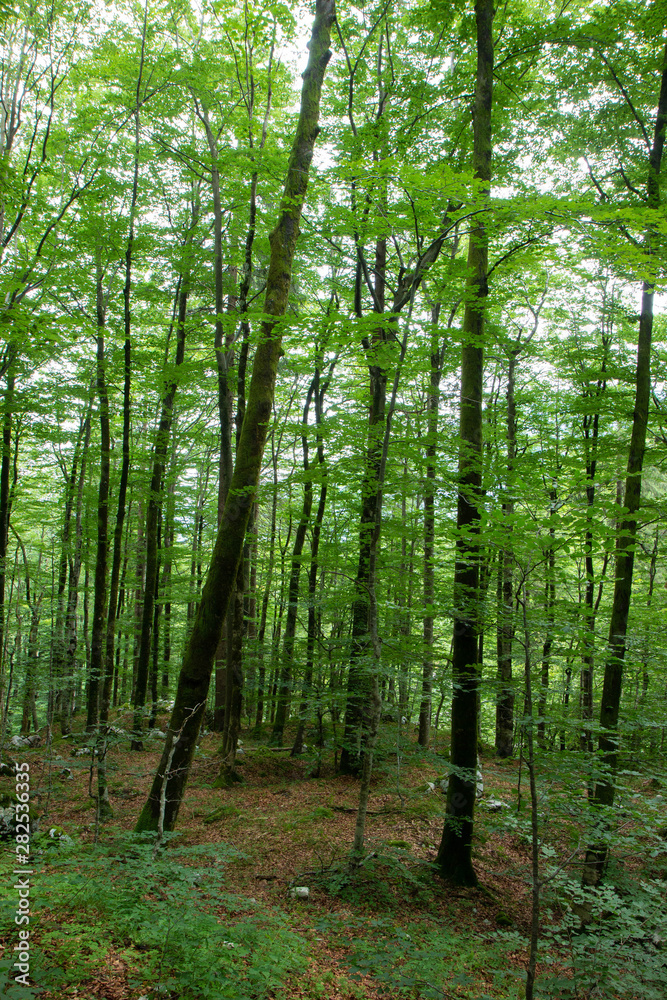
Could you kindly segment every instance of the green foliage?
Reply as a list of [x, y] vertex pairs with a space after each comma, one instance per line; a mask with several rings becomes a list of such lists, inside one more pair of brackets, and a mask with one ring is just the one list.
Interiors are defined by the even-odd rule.
[[429, 910], [434, 901], [433, 888], [434, 867], [424, 863], [416, 864], [411, 856], [408, 844], [404, 841], [389, 841], [381, 852], [372, 851], [359, 863], [352, 864], [347, 860], [333, 864], [316, 875], [315, 879], [327, 892], [375, 911], [392, 908], [401, 903], [417, 904]]
[[[224, 868], [241, 856], [221, 842], [213, 847], [166, 847], [155, 856], [151, 838], [125, 837], [106, 847], [90, 847], [69, 853], [67, 857], [44, 857], [36, 880], [40, 888], [34, 902], [35, 929], [30, 974], [39, 988], [52, 990], [84, 984], [100, 967], [112, 948], [136, 970], [134, 988], [162, 987], [164, 995], [191, 1000], [259, 1000], [305, 963], [305, 942], [290, 929], [284, 917], [256, 902], [226, 891]], [[13, 917], [6, 902], [8, 926]]]
[[[545, 926], [543, 963], [547, 966], [556, 966], [559, 971], [545, 972], [540, 976], [540, 989], [545, 996], [581, 1000], [597, 995], [617, 997], [621, 1000], [630, 1000], [639, 995], [645, 1000], [662, 1000], [667, 991], [667, 915], [665, 911], [665, 881], [651, 878], [633, 878], [613, 867], [609, 874], [609, 883], [595, 890], [582, 888], [579, 881], [561, 874], [555, 878], [548, 895], [567, 901], [564, 915]], [[582, 927], [581, 915], [586, 912], [586, 924]]]
[[424, 919], [411, 920], [398, 926], [394, 919], [379, 915], [371, 918], [348, 917], [343, 925], [333, 925], [330, 918], [321, 919], [316, 928], [347, 950], [345, 964], [351, 977], [360, 980], [369, 975], [383, 986], [389, 996], [396, 997], [409, 997], [421, 1000], [439, 1000], [445, 995], [459, 996], [471, 1000], [489, 1000], [489, 994], [480, 992], [479, 983], [481, 974], [493, 979], [493, 997], [517, 1000], [522, 994], [517, 973], [507, 970], [506, 958], [508, 945], [505, 935], [487, 943], [455, 926], [443, 927], [439, 921]]

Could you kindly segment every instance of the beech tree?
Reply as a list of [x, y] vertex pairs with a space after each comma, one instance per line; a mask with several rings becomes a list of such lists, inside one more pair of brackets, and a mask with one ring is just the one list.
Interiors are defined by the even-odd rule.
[[228, 496], [202, 597], [182, 665], [177, 693], [164, 751], [151, 793], [137, 824], [137, 829], [172, 829], [176, 819], [205, 706], [213, 659], [235, 582], [251, 506], [257, 485], [273, 398], [276, 370], [281, 348], [281, 339], [278, 323], [287, 306], [291, 274], [300, 218], [305, 198], [309, 169], [317, 136], [321, 88], [330, 53], [329, 46], [335, 5], [329, 0], [318, 0], [302, 94], [300, 114], [289, 163], [279, 222], [271, 237], [271, 258], [267, 280], [262, 341], [255, 354], [247, 407]]
[[[0, 287], [0, 696], [4, 730], [98, 731], [98, 818], [111, 815], [104, 763], [113, 727], [133, 730], [136, 749], [171, 712], [164, 751], [138, 828], [173, 829], [202, 725], [220, 731], [219, 789], [244, 772], [235, 750], [239, 735], [301, 753], [318, 741], [315, 772], [329, 751], [338, 770], [360, 780], [354, 858], [363, 848], [374, 758], [400, 760], [405, 741], [419, 742], [422, 762], [449, 783], [437, 864], [442, 877], [473, 885], [477, 754], [523, 761], [536, 706], [535, 775], [565, 758], [590, 795], [581, 802], [590, 834], [586, 882], [595, 888], [606, 869], [626, 752], [657, 761], [664, 729], [663, 569], [664, 503], [664, 228], [660, 186], [664, 132], [664, 4], [521, 4], [495, 11], [489, 0], [425, 3], [318, 6], [300, 112], [293, 80], [300, 21], [295, 7], [110, 5], [7, 12], [0, 94]], [[326, 88], [320, 89], [330, 46], [334, 50]]]

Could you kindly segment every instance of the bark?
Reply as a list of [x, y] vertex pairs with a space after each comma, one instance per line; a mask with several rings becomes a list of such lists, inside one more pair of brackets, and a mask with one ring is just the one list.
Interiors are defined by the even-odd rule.
[[528, 627], [527, 606], [527, 593], [524, 580], [522, 605], [523, 611], [525, 700], [524, 707], [524, 723], [527, 752], [527, 763], [529, 774], [531, 812], [531, 917], [528, 963], [527, 961], [525, 1000], [533, 1000], [536, 975], [539, 932], [541, 882], [539, 876], [539, 803], [536, 786], [534, 743], [534, 723], [533, 710], [531, 641]]
[[[374, 332], [371, 341], [366, 344], [370, 382], [370, 398], [367, 445], [364, 466], [359, 534], [359, 554], [352, 614], [351, 650], [348, 677], [344, 734], [340, 760], [341, 773], [359, 776], [361, 772], [363, 749], [362, 731], [364, 714], [370, 693], [370, 676], [368, 668], [369, 638], [370, 590], [375, 584], [377, 549], [374, 541], [379, 522], [382, 488], [380, 476], [383, 437], [386, 425], [386, 397], [388, 373], [386, 359], [387, 328], [380, 324]], [[384, 310], [386, 246], [386, 238], [376, 241], [374, 310], [380, 314]]]
[[[638, 753], [641, 749], [642, 737], [645, 727], [643, 713], [650, 683], [649, 664], [651, 656], [650, 643], [650, 634], [647, 630], [644, 645], [641, 668], [641, 691], [638, 697], [637, 704], [640, 714], [632, 740], [632, 748], [634, 753]], [[660, 535], [660, 529], [656, 528], [650, 557], [649, 570], [649, 581], [646, 606], [649, 613], [653, 602], [654, 593], [657, 570]]]
[[302, 512], [297, 526], [293, 547], [288, 592], [288, 602], [283, 641], [283, 651], [275, 719], [270, 742], [272, 746], [282, 746], [284, 729], [288, 716], [291, 697], [293, 676], [292, 671], [299, 596], [299, 589], [303, 549], [312, 511], [312, 480], [309, 474], [309, 446], [307, 432], [308, 423], [313, 394], [317, 391], [318, 373], [317, 370], [308, 388], [302, 416], [302, 444], [304, 475]]
[[287, 535], [283, 545], [279, 536], [278, 545], [280, 552], [280, 568], [279, 585], [274, 588], [275, 594], [273, 617], [271, 655], [271, 667], [268, 688], [268, 700], [269, 704], [268, 721], [272, 726], [274, 722], [277, 703], [277, 689], [279, 673], [279, 652], [282, 638], [283, 618], [286, 601], [286, 578], [285, 567], [287, 552], [291, 537], [292, 529], [292, 518], [290, 512]]
[[[390, 418], [386, 405], [389, 371], [388, 346], [396, 340], [397, 317], [408, 303], [411, 309], [415, 294], [428, 271], [438, 258], [447, 236], [455, 226], [447, 224], [441, 234], [420, 255], [413, 270], [402, 269], [392, 298], [391, 317], [379, 322], [371, 337], [364, 339], [370, 382], [370, 397], [367, 441], [362, 483], [362, 501], [359, 526], [359, 555], [352, 612], [352, 635], [346, 699], [345, 723], [340, 762], [340, 771], [358, 776], [361, 770], [365, 732], [369, 731], [368, 720], [364, 721], [365, 708], [371, 701], [371, 677], [368, 666], [372, 664], [370, 629], [370, 592], [374, 588], [378, 546], [381, 529], [383, 484], [382, 464], [388, 441]], [[355, 313], [361, 318], [361, 290], [363, 277], [371, 293], [374, 312], [381, 316], [385, 311], [387, 241], [384, 235], [376, 240], [374, 268], [375, 284], [372, 288], [359, 233], [354, 232], [357, 260], [355, 283]], [[378, 101], [376, 117], [379, 132], [388, 96], [382, 82], [382, 46], [378, 53]], [[407, 346], [404, 338], [400, 359], [395, 368], [397, 378]], [[355, 139], [357, 134], [350, 106], [349, 115]], [[384, 212], [384, 194], [379, 203], [380, 215]], [[382, 156], [377, 148], [373, 153], [376, 163]], [[353, 181], [353, 211], [356, 185]], [[354, 72], [348, 59], [348, 67], [352, 76]], [[368, 214], [370, 200], [364, 214]]]
[[547, 701], [550, 679], [550, 665], [555, 624], [556, 585], [555, 572], [555, 519], [558, 498], [556, 477], [554, 476], [549, 496], [550, 502], [549, 537], [546, 556], [545, 583], [545, 616], [546, 624], [545, 635], [542, 652], [537, 731], [538, 743], [541, 748], [546, 748], [546, 719]]
[[144, 597], [142, 610], [141, 633], [137, 669], [137, 680], [134, 698], [134, 735], [131, 747], [136, 750], [142, 749], [141, 736], [143, 725], [143, 713], [146, 700], [152, 644], [152, 632], [159, 571], [158, 540], [158, 522], [162, 506], [164, 478], [173, 419], [174, 403], [178, 386], [178, 372], [184, 362], [185, 354], [187, 304], [190, 290], [191, 248], [194, 231], [198, 222], [199, 212], [198, 191], [194, 193], [190, 222], [183, 244], [183, 272], [178, 281], [176, 299], [177, 306], [176, 333], [176, 347], [172, 379], [165, 384], [158, 429], [156, 434], [153, 457], [153, 466], [147, 508], [145, 534], [146, 544]]
[[428, 749], [430, 743], [433, 659], [435, 586], [434, 560], [435, 526], [436, 461], [438, 434], [439, 390], [442, 372], [443, 352], [438, 347], [437, 336], [440, 302], [432, 308], [431, 321], [432, 326], [430, 380], [427, 405], [428, 436], [426, 446], [426, 479], [424, 489], [424, 580], [423, 584], [424, 604], [423, 632], [424, 656], [422, 671], [422, 692], [419, 719], [418, 745]]
[[74, 538], [68, 558], [69, 568], [67, 599], [64, 626], [63, 674], [61, 687], [59, 721], [62, 735], [67, 735], [71, 730], [71, 718], [76, 668], [78, 589], [82, 560], [83, 533], [82, 528], [83, 502], [91, 427], [91, 416], [90, 411], [86, 419], [80, 466], [76, 491], [76, 504]]
[[[609, 809], [614, 803], [616, 774], [618, 766], [619, 738], [618, 724], [622, 687], [629, 610], [631, 597], [638, 514], [641, 501], [642, 473], [645, 449], [651, 386], [651, 347], [653, 323], [655, 281], [651, 277], [643, 282], [637, 353], [636, 391], [623, 506], [623, 514], [616, 546], [615, 583], [600, 713], [600, 731], [598, 747], [606, 773], [596, 781], [592, 800], [595, 805]], [[660, 175], [667, 122], [667, 44], [663, 53], [663, 68], [654, 135], [648, 164], [647, 199], [648, 207], [656, 214], [660, 206]], [[598, 886], [604, 875], [609, 851], [605, 836], [604, 819], [597, 827], [586, 855], [583, 878], [584, 885]], [[654, 270], [655, 240], [653, 233], [648, 229], [645, 239], [647, 267]]]
[[278, 452], [275, 446], [275, 438], [272, 431], [271, 443], [272, 449], [273, 487], [268, 562], [265, 585], [262, 602], [257, 640], [259, 651], [258, 678], [257, 683], [257, 702], [255, 720], [255, 736], [260, 734], [263, 720], [266, 676], [264, 643], [268, 613], [268, 607], [271, 592], [275, 550], [277, 515], [278, 481]]
[[[472, 865], [472, 850], [477, 758], [478, 620], [477, 616], [482, 445], [482, 397], [484, 314], [488, 287], [488, 237], [481, 214], [472, 231], [469, 244], [467, 290], [463, 325], [460, 412], [459, 488], [457, 510], [457, 533], [454, 591], [455, 615], [452, 660], [453, 684], [451, 731], [451, 763], [456, 770], [449, 778], [444, 829], [436, 863], [442, 876], [459, 884], [476, 885], [477, 878]], [[473, 160], [474, 175], [481, 183], [481, 197], [487, 198], [490, 190], [492, 142], [491, 116], [494, 60], [492, 26], [494, 0], [476, 0], [477, 58], [474, 119]]]
[[584, 606], [584, 633], [581, 678], [581, 709], [582, 719], [581, 750], [593, 751], [592, 721], [593, 717], [593, 682], [595, 651], [595, 623], [596, 619], [595, 596], [595, 573], [593, 553], [594, 542], [593, 517], [596, 489], [596, 478], [599, 431], [599, 399], [606, 387], [606, 358], [611, 336], [605, 332], [603, 327], [602, 340], [603, 353], [600, 379], [593, 394], [590, 390], [583, 393], [586, 398], [593, 395], [595, 404], [594, 412], [585, 414], [583, 421], [583, 428], [586, 447], [586, 488], [587, 518], [585, 538], [585, 583]]
[[514, 510], [514, 470], [516, 454], [516, 421], [515, 382], [516, 362], [520, 347], [514, 344], [508, 353], [506, 441], [507, 450], [505, 495], [502, 506], [504, 545], [499, 553], [498, 570], [498, 623], [497, 646], [497, 670], [498, 690], [496, 706], [496, 724], [495, 745], [498, 756], [502, 758], [510, 757], [513, 752], [514, 726], [514, 692], [512, 684], [512, 650], [514, 637], [513, 550], [512, 541]]
[[[359, 554], [352, 612], [352, 630], [344, 731], [340, 761], [340, 772], [357, 776], [361, 773], [363, 754], [364, 717], [371, 693], [370, 619], [371, 611], [371, 593], [374, 589], [381, 516], [383, 482], [381, 472], [383, 443], [386, 427], [386, 400], [388, 373], [387, 345], [389, 338], [389, 325], [379, 320], [370, 337], [364, 337], [363, 345], [366, 352], [369, 375], [370, 393], [367, 441], [362, 484], [362, 498], [359, 528]], [[383, 233], [375, 242], [374, 285], [372, 289], [366, 272], [365, 276], [373, 302], [373, 312], [380, 317], [385, 310], [387, 239]], [[381, 37], [377, 59], [377, 90], [376, 127], [378, 134], [383, 129], [387, 98], [382, 76], [383, 41]], [[361, 318], [361, 271], [367, 271], [363, 249], [355, 232], [357, 259], [355, 311]], [[381, 216], [386, 204], [386, 185], [380, 195], [378, 207]], [[380, 159], [378, 147], [373, 150], [374, 163]], [[353, 135], [357, 138], [356, 126], [350, 112]], [[370, 196], [367, 200], [365, 215], [370, 210]]]
[[[147, 6], [145, 6], [142, 32], [141, 47], [134, 108], [134, 155], [133, 178], [129, 212], [129, 228], [125, 256], [125, 277], [123, 289], [124, 323], [123, 429], [122, 434], [122, 454], [116, 517], [113, 538], [109, 592], [109, 605], [107, 621], [105, 674], [102, 694], [101, 721], [106, 724], [110, 706], [114, 668], [114, 658], [121, 564], [121, 555], [130, 465], [131, 403], [132, 349], [131, 345], [132, 319], [131, 307], [132, 277], [136, 216], [139, 184], [140, 110], [147, 26]], [[98, 801], [107, 793], [103, 772]], [[105, 753], [102, 758], [104, 772]]]
[[68, 471], [66, 463], [60, 454], [55, 453], [65, 481], [65, 498], [60, 557], [57, 576], [56, 609], [53, 637], [51, 672], [52, 680], [52, 689], [49, 693], [49, 717], [53, 719], [60, 716], [66, 685], [64, 670], [66, 642], [65, 626], [66, 618], [66, 592], [68, 569], [71, 558], [71, 545], [72, 525], [77, 489], [78, 468], [86, 430], [90, 428], [90, 406], [86, 415], [80, 418], [79, 429], [75, 443], [71, 466]]
[[98, 724], [99, 714], [100, 686], [104, 678], [105, 660], [105, 636], [107, 593], [108, 519], [110, 477], [110, 445], [109, 402], [106, 378], [105, 336], [105, 300], [103, 292], [103, 274], [101, 262], [101, 251], [98, 250], [96, 269], [97, 364], [96, 373], [96, 384], [99, 403], [100, 437], [100, 477], [97, 510], [97, 529], [90, 667], [87, 702], [87, 730], [92, 733]]
[[2, 456], [0, 464], [0, 677], [4, 677], [5, 620], [5, 589], [9, 523], [11, 509], [10, 490], [10, 483], [12, 431], [15, 385], [15, 374], [11, 355], [7, 362], [9, 366], [6, 375], [6, 386], [4, 397], [2, 432]]
[[336, 360], [335, 358], [330, 367], [327, 379], [320, 386], [319, 375], [319, 365], [316, 371], [316, 378], [314, 394], [317, 447], [317, 466], [321, 479], [320, 491], [317, 510], [313, 521], [308, 582], [308, 614], [305, 668], [297, 732], [292, 747], [291, 756], [297, 756], [303, 752], [303, 740], [312, 696], [315, 646], [317, 637], [317, 625], [316, 594], [317, 590], [319, 545], [327, 498], [327, 478], [328, 472], [325, 460], [323, 436], [321, 432], [323, 401], [332, 376]]
[[317, 0], [308, 64], [304, 73], [301, 106], [278, 223], [270, 238], [271, 252], [260, 340], [255, 355], [246, 411], [230, 489], [199, 606], [184, 653], [177, 691], [162, 758], [148, 799], [137, 823], [137, 830], [157, 829], [160, 822], [166, 830], [172, 830], [177, 818], [205, 707], [213, 661], [242, 554], [250, 511], [255, 498], [268, 426], [272, 411], [277, 367], [281, 352], [281, 333], [278, 321], [287, 308], [294, 255], [318, 125], [321, 90], [325, 69], [330, 57], [329, 45], [335, 5], [331, 0]]
[[133, 637], [132, 678], [131, 701], [134, 697], [134, 692], [136, 687], [139, 646], [139, 638], [141, 633], [142, 613], [144, 594], [145, 568], [145, 551], [144, 528], [143, 505], [140, 497], [137, 504], [137, 533], [134, 602], [134, 627], [132, 631]]
[[170, 474], [167, 489], [167, 501], [166, 505], [164, 539], [163, 545], [164, 551], [164, 562], [161, 588], [164, 602], [163, 625], [163, 652], [161, 686], [161, 698], [167, 698], [169, 687], [169, 677], [171, 657], [171, 619], [172, 613], [171, 596], [172, 553], [174, 545], [174, 510], [175, 480], [174, 476]]

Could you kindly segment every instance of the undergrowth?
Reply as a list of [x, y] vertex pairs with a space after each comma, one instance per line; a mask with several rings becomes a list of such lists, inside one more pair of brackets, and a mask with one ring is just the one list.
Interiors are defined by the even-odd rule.
[[[47, 854], [35, 866], [34, 938], [31, 942], [31, 977], [36, 988], [27, 990], [12, 983], [11, 958], [0, 965], [0, 993], [9, 1000], [23, 1000], [45, 989], [51, 997], [62, 997], [94, 977], [111, 953], [127, 962], [130, 986], [160, 997], [189, 1000], [260, 1000], [305, 964], [306, 945], [280, 912], [227, 891], [225, 865], [241, 856], [238, 851], [219, 843], [212, 847], [166, 847], [153, 857], [153, 843], [129, 835], [103, 847], [83, 846]], [[3, 903], [2, 932], [12, 927], [15, 904]]]

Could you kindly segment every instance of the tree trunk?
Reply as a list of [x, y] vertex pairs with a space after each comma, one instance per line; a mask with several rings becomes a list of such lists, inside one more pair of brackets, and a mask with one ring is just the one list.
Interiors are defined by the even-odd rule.
[[514, 613], [513, 570], [514, 558], [512, 542], [514, 511], [514, 471], [516, 451], [516, 426], [515, 375], [517, 356], [521, 347], [514, 345], [508, 353], [506, 440], [507, 453], [505, 497], [502, 504], [503, 532], [504, 542], [498, 558], [498, 623], [497, 646], [497, 671], [498, 689], [496, 707], [496, 726], [495, 745], [498, 756], [502, 758], [510, 757], [513, 752], [514, 728], [514, 692], [512, 682], [512, 651], [514, 636]]
[[545, 636], [542, 651], [540, 684], [538, 710], [537, 736], [539, 745], [543, 750], [546, 746], [546, 723], [547, 699], [550, 681], [550, 665], [555, 625], [556, 584], [555, 575], [555, 527], [554, 523], [558, 500], [556, 475], [554, 476], [550, 495], [549, 541], [546, 555], [545, 582]]
[[[478, 626], [477, 616], [478, 566], [480, 518], [479, 501], [481, 487], [483, 346], [485, 301], [488, 293], [488, 236], [483, 221], [478, 221], [471, 232], [469, 244], [467, 290], [463, 327], [461, 378], [459, 474], [456, 557], [454, 581], [455, 622], [452, 660], [453, 682], [451, 736], [451, 763], [456, 770], [449, 778], [444, 829], [437, 857], [438, 870], [444, 877], [460, 884], [476, 885], [477, 879], [472, 864], [472, 842], [477, 760]], [[473, 166], [475, 177], [480, 180], [482, 198], [488, 198], [490, 189], [492, 144], [491, 116], [494, 60], [492, 26], [494, 10], [492, 0], [476, 0], [477, 56], [474, 121]]]
[[[623, 505], [623, 514], [616, 546], [615, 583], [600, 714], [600, 731], [598, 748], [607, 773], [596, 781], [592, 802], [596, 805], [610, 808], [614, 801], [619, 745], [618, 723], [626, 645], [627, 626], [631, 596], [638, 513], [641, 500], [642, 474], [651, 390], [651, 347], [653, 323], [655, 282], [653, 278], [643, 281], [638, 341], [635, 402]], [[648, 207], [656, 213], [660, 205], [660, 174], [667, 122], [667, 44], [663, 54], [663, 69], [654, 136], [649, 158], [647, 193]], [[602, 820], [587, 851], [583, 877], [584, 885], [597, 886], [603, 878], [608, 858], [608, 846], [605, 840], [606, 823]], [[646, 267], [654, 270], [655, 243], [658, 238], [648, 229], [645, 239]]]
[[97, 512], [97, 535], [90, 667], [87, 704], [87, 732], [93, 732], [97, 726], [99, 717], [100, 687], [104, 677], [106, 608], [107, 600], [108, 514], [110, 479], [110, 445], [109, 402], [106, 378], [106, 363], [104, 338], [106, 321], [101, 258], [101, 249], [97, 250], [96, 269], [97, 364], [97, 391], [99, 402], [100, 440], [100, 476]]
[[320, 536], [326, 507], [328, 470], [325, 461], [323, 436], [321, 432], [323, 400], [331, 379], [336, 361], [331, 364], [326, 381], [320, 386], [319, 360], [316, 368], [314, 393], [317, 446], [317, 465], [321, 478], [319, 501], [312, 527], [312, 534], [308, 583], [308, 616], [305, 667], [297, 732], [292, 747], [291, 756], [297, 756], [303, 752], [303, 740], [308, 717], [310, 700], [312, 696], [315, 645], [317, 636], [317, 625], [316, 598], [318, 575], [318, 559]]
[[255, 720], [255, 736], [260, 734], [263, 720], [266, 676], [264, 643], [268, 613], [268, 608], [271, 591], [275, 551], [278, 487], [278, 454], [275, 445], [275, 437], [272, 431], [271, 441], [272, 449], [273, 486], [271, 524], [269, 544], [268, 562], [265, 585], [260, 616], [260, 621], [257, 639], [259, 660], [258, 669], [257, 692], [257, 702]]
[[430, 743], [434, 624], [435, 585], [434, 562], [435, 528], [436, 461], [438, 437], [439, 390], [442, 371], [443, 352], [438, 348], [438, 323], [441, 306], [439, 302], [431, 309], [431, 340], [430, 381], [427, 404], [426, 478], [424, 492], [424, 579], [423, 583], [424, 603], [423, 635], [424, 651], [422, 674], [422, 693], [419, 720], [418, 744], [427, 749]]
[[317, 391], [319, 375], [317, 370], [308, 388], [302, 416], [302, 436], [303, 464], [305, 477], [303, 487], [303, 504], [300, 519], [295, 533], [288, 590], [288, 605], [283, 638], [283, 652], [275, 719], [270, 742], [274, 746], [281, 746], [291, 698], [293, 677], [292, 670], [298, 609], [299, 589], [303, 549], [312, 511], [312, 480], [309, 474], [309, 449], [307, 429], [313, 393]]
[[[359, 554], [352, 615], [352, 638], [347, 690], [345, 723], [340, 762], [341, 773], [359, 776], [361, 772], [363, 752], [363, 720], [370, 693], [370, 678], [368, 657], [369, 641], [370, 590], [374, 587], [377, 552], [373, 540], [377, 531], [382, 491], [380, 476], [383, 440], [386, 423], [386, 396], [388, 372], [386, 358], [387, 329], [380, 324], [373, 334], [372, 340], [366, 344], [370, 382], [370, 400], [367, 443], [362, 486], [362, 502], [359, 532]], [[386, 237], [376, 241], [375, 278], [374, 310], [380, 315], [384, 309], [386, 249]]]
[[[176, 373], [172, 380], [165, 384], [159, 424], [155, 438], [153, 467], [147, 507], [145, 536], [146, 540], [146, 569], [136, 687], [134, 697], [134, 735], [131, 747], [136, 750], [142, 749], [141, 734], [143, 727], [143, 712], [146, 699], [152, 643], [151, 638], [158, 578], [158, 521], [162, 504], [164, 479], [173, 415], [174, 402], [178, 385]], [[183, 272], [178, 281], [176, 297], [177, 307], [176, 333], [177, 333], [174, 371], [178, 372], [185, 358], [186, 316], [190, 285], [191, 257], [190, 251], [194, 232], [199, 218], [198, 190], [194, 190], [190, 223], [183, 245]]]
[[59, 722], [62, 735], [68, 735], [71, 730], [71, 718], [76, 668], [78, 588], [82, 561], [82, 551], [83, 533], [82, 529], [83, 497], [86, 474], [91, 427], [91, 415], [89, 411], [86, 422], [76, 494], [76, 504], [74, 542], [70, 545], [67, 602], [64, 624], [64, 643], [60, 699]]
[[584, 633], [581, 678], [581, 713], [582, 717], [581, 750], [593, 751], [592, 721], [593, 717], [593, 684], [595, 649], [595, 577], [593, 551], [594, 538], [593, 525], [593, 517], [596, 489], [595, 476], [596, 478], [599, 433], [599, 407], [600, 397], [606, 386], [606, 360], [610, 339], [604, 330], [604, 311], [603, 309], [602, 358], [601, 374], [595, 391], [584, 390], [584, 398], [593, 396], [595, 412], [584, 414], [583, 427], [586, 449], [586, 495], [587, 509], [585, 543]]
[[7, 617], [5, 613], [5, 590], [9, 521], [11, 504], [10, 493], [10, 481], [12, 433], [15, 386], [15, 374], [12, 357], [14, 352], [9, 344], [5, 353], [9, 355], [3, 404], [2, 441], [2, 456], [0, 464], [0, 677], [4, 677], [5, 623]]
[[278, 321], [287, 308], [294, 255], [312, 155], [317, 134], [321, 90], [325, 69], [330, 57], [329, 44], [334, 12], [334, 0], [317, 0], [308, 64], [304, 73], [300, 115], [291, 154], [278, 224], [270, 237], [271, 253], [261, 334], [255, 356], [247, 406], [230, 490], [196, 617], [184, 653], [175, 702], [163, 753], [150, 794], [137, 823], [137, 830], [174, 829], [205, 708], [213, 660], [242, 555], [250, 509], [254, 502], [268, 426], [272, 411], [277, 367], [281, 351], [281, 333]]

